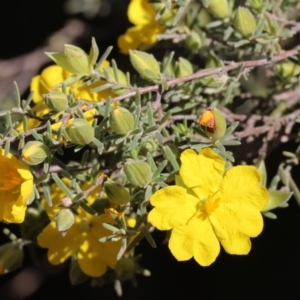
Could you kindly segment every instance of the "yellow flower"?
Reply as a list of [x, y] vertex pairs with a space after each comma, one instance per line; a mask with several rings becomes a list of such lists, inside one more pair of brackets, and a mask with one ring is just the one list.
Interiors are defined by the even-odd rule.
[[[94, 216], [89, 214], [80, 207], [77, 209], [78, 215], [75, 215], [75, 222], [63, 237], [57, 229], [55, 223], [55, 216], [59, 209], [57, 206], [60, 200], [65, 198], [65, 194], [54, 184], [52, 186], [52, 198], [53, 206], [50, 207], [45, 204], [44, 206], [51, 221], [37, 237], [38, 244], [44, 248], [48, 248], [48, 260], [55, 265], [60, 264], [70, 257], [77, 255], [78, 262], [80, 267], [85, 274], [94, 277], [102, 276], [106, 272], [107, 267], [114, 268], [117, 261], [117, 255], [121, 247], [121, 240], [116, 242], [99, 242], [100, 238], [111, 235], [113, 233], [102, 226], [103, 222], [111, 223], [115, 222], [104, 214], [98, 216]], [[88, 203], [91, 204], [100, 192], [100, 187], [94, 190], [87, 198]], [[85, 190], [89, 188], [92, 183], [86, 183], [82, 189]], [[70, 185], [69, 179], [62, 179], [66, 185]]]
[[[135, 25], [135, 26], [128, 28], [126, 32], [118, 38], [118, 45], [122, 53], [127, 54], [129, 53], [129, 49], [134, 50], [136, 49], [145, 50], [157, 42], [157, 34], [163, 33], [165, 31], [165, 27], [162, 19], [155, 20], [156, 13], [157, 13], [152, 4], [145, 0], [131, 0], [127, 10], [129, 21]], [[167, 17], [166, 17], [164, 13], [165, 19], [171, 16], [166, 12]]]
[[0, 148], [0, 164], [1, 168], [0, 179], [0, 221], [4, 220], [7, 222], [20, 223], [24, 221], [26, 206], [27, 201], [32, 194], [33, 190], [33, 177], [31, 172], [28, 166], [24, 162], [20, 161], [10, 153], [6, 156], [4, 156], [4, 150]]
[[[54, 88], [54, 86], [62, 82], [72, 75], [71, 73], [56, 65], [52, 65], [44, 69], [41, 74], [34, 77], [32, 79], [30, 87], [31, 91], [34, 91], [33, 100], [35, 103], [44, 102], [42, 95], [54, 90], [62, 90], [59, 88]], [[76, 99], [82, 99], [87, 101], [96, 102], [104, 100], [109, 96], [113, 96], [115, 95], [108, 90], [105, 90], [98, 93], [91, 93], [90, 90], [100, 85], [105, 82], [98, 81], [90, 85], [86, 85], [81, 82], [71, 85]], [[102, 64], [101, 69], [109, 66], [109, 63], [106, 61]], [[71, 87], [67, 87], [67, 91], [68, 93]]]
[[176, 177], [176, 186], [166, 187], [158, 191], [151, 197], [150, 202], [154, 206], [148, 217], [149, 222], [161, 230], [172, 230], [169, 247], [176, 259], [180, 261], [188, 260], [193, 257], [201, 266], [207, 266], [214, 262], [220, 251], [220, 243], [228, 254], [248, 254], [251, 248], [250, 237], [255, 237], [260, 234], [263, 228], [263, 220], [260, 212], [266, 205], [268, 201], [268, 194], [266, 189], [260, 185], [260, 174], [254, 166], [238, 166], [230, 168], [225, 172], [225, 161], [217, 154], [208, 148], [203, 150], [198, 154], [192, 150], [185, 150], [181, 156], [180, 176]]

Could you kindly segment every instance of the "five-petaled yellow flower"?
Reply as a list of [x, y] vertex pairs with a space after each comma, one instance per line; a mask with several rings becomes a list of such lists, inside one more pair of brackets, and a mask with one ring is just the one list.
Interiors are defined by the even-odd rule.
[[181, 156], [180, 176], [176, 177], [176, 186], [166, 187], [158, 191], [151, 197], [150, 202], [154, 206], [148, 217], [149, 222], [161, 230], [172, 230], [169, 242], [169, 248], [177, 260], [182, 261], [188, 260], [193, 257], [201, 266], [207, 266], [214, 262], [220, 251], [220, 243], [228, 254], [248, 254], [251, 248], [250, 237], [257, 237], [263, 229], [263, 219], [260, 212], [266, 205], [268, 201], [268, 191], [260, 185], [260, 173], [254, 166], [238, 166], [225, 170], [225, 161], [210, 148], [202, 150], [199, 154], [192, 150], [185, 150]]
[[157, 13], [153, 5], [146, 0], [131, 0], [130, 4], [129, 4], [127, 13], [129, 19], [135, 26], [128, 28], [126, 32], [118, 38], [118, 45], [122, 53], [127, 54], [129, 53], [129, 49], [134, 50], [138, 49], [145, 50], [157, 42], [157, 34], [163, 33], [165, 31], [165, 27], [164, 20], [168, 19], [173, 15], [169, 12], [165, 12], [162, 18], [158, 20], [154, 20]]
[[10, 153], [6, 156], [4, 154], [4, 150], [0, 148], [0, 164], [1, 168], [0, 177], [0, 221], [5, 220], [3, 221], [15, 223], [20, 223], [24, 221], [25, 213], [27, 207], [26, 205], [27, 201], [33, 193], [33, 176], [28, 166], [23, 162], [19, 160]]
[[[113, 233], [103, 227], [103, 223], [114, 223], [113, 219], [108, 217], [104, 214], [98, 216], [90, 215], [80, 207], [77, 209], [78, 215], [75, 216], [75, 222], [64, 236], [57, 229], [55, 223], [55, 216], [59, 209], [58, 207], [59, 201], [65, 197], [64, 193], [59, 189], [57, 185], [53, 184], [51, 193], [53, 206], [49, 207], [44, 200], [44, 207], [51, 221], [37, 237], [38, 244], [44, 248], [48, 248], [48, 260], [55, 265], [60, 264], [70, 257], [77, 256], [78, 262], [81, 269], [84, 273], [92, 277], [98, 277], [103, 275], [106, 271], [108, 267], [114, 269], [117, 259], [117, 255], [121, 247], [121, 240], [114, 242], [100, 242], [99, 239]], [[100, 191], [100, 187], [94, 190], [86, 199], [90, 205], [96, 198]], [[81, 188], [84, 190], [88, 189], [92, 183], [87, 183]], [[63, 179], [64, 183], [68, 186], [71, 182], [67, 179]]]

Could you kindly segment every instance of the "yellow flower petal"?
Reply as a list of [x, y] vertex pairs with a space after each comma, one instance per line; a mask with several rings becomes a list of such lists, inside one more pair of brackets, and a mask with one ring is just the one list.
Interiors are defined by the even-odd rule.
[[131, 1], [128, 7], [128, 17], [130, 21], [131, 22], [136, 25], [145, 25], [153, 22], [155, 19], [156, 12], [155, 11], [152, 4], [148, 3], [148, 1], [146, 0], [131, 0]]
[[193, 238], [190, 233], [189, 230], [190, 228], [186, 225], [182, 225], [172, 230], [171, 236], [169, 242], [169, 248], [172, 253], [177, 260], [180, 261], [185, 261], [191, 259], [193, 256]]
[[192, 218], [196, 211], [199, 200], [195, 197], [191, 195], [187, 194], [186, 190], [181, 187], [174, 186], [170, 187], [166, 187], [158, 191], [151, 197], [150, 202], [155, 208], [151, 210], [148, 216], [148, 221], [154, 226], [161, 230], [167, 230], [176, 227], [180, 225], [186, 224], [189, 219]]
[[220, 249], [220, 245], [218, 240], [208, 219], [207, 218], [203, 219], [194, 218], [186, 225], [180, 226], [172, 230], [171, 237], [169, 243], [169, 247], [172, 253], [176, 259], [181, 260], [188, 260], [193, 256], [198, 263], [203, 266], [207, 266], [214, 262], [219, 253]]
[[251, 206], [237, 204], [236, 205], [228, 204], [221, 204], [213, 213], [214, 217], [218, 219], [220, 223], [224, 228], [230, 230], [228, 231], [235, 230], [239, 231], [242, 233], [251, 237], [255, 237], [260, 234], [263, 228], [263, 219], [261, 213], [256, 209]]
[[37, 75], [33, 77], [31, 81], [30, 88], [31, 91], [34, 91], [33, 97], [33, 101], [36, 103], [43, 101], [43, 99], [42, 94], [47, 92], [45, 88], [42, 87], [40, 83], [41, 77], [40, 75]]
[[221, 182], [223, 178], [225, 163], [221, 156], [220, 156], [210, 149], [204, 149], [198, 154], [193, 150], [189, 149], [184, 151], [181, 155], [180, 159], [182, 163], [180, 170], [180, 175], [183, 181], [187, 187], [192, 188], [197, 188], [192, 190], [198, 195], [199, 199], [208, 197], [208, 195], [215, 193], [218, 189]]
[[251, 166], [237, 166], [233, 167], [227, 171], [220, 187], [220, 191], [219, 196], [222, 200], [222, 202], [232, 203], [236, 203], [238, 202], [243, 205], [247, 205], [255, 207], [256, 209], [260, 211], [267, 205], [268, 201], [268, 194], [267, 190], [263, 187], [259, 185], [260, 177], [259, 171], [255, 167]]
[[6, 156], [3, 154], [5, 153], [3, 149], [0, 149], [0, 163], [2, 172], [0, 174], [0, 221], [4, 220], [8, 222], [20, 223], [24, 221], [25, 213], [27, 207], [26, 203], [28, 199], [31, 195], [33, 191], [33, 176], [28, 166], [23, 162], [19, 160], [10, 153]]
[[72, 255], [76, 254], [82, 242], [82, 235], [77, 226], [71, 226], [71, 227], [64, 236], [58, 231], [54, 222], [49, 223], [44, 229], [38, 236], [37, 241], [40, 246], [44, 248], [48, 248], [48, 259], [51, 263], [55, 265], [63, 263], [67, 259]]
[[[79, 250], [78, 255], [78, 262], [80, 267], [84, 273], [90, 276], [95, 277], [99, 277], [103, 275], [106, 271], [108, 265], [106, 261], [110, 254], [103, 250], [102, 243], [94, 239], [89, 239], [84, 241]], [[116, 254], [114, 258], [116, 264]]]
[[249, 237], [237, 231], [233, 231], [227, 236], [229, 237], [225, 240], [220, 239], [221, 244], [226, 252], [230, 254], [243, 255], [245, 255], [249, 253], [251, 249], [251, 242]]

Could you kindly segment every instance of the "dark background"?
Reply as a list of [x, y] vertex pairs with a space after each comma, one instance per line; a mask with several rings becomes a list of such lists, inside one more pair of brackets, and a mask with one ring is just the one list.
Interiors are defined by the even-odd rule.
[[[209, 267], [201, 267], [193, 259], [187, 262], [177, 262], [163, 243], [165, 233], [155, 232], [154, 237], [157, 243], [157, 249], [153, 249], [143, 240], [135, 251], [142, 254], [141, 265], [152, 272], [151, 277], [138, 276], [138, 287], [134, 289], [128, 281], [123, 286], [123, 299], [162, 299], [174, 297], [178, 298], [213, 299], [268, 299], [277, 298], [300, 299], [300, 209], [293, 197], [288, 208], [275, 210], [278, 220], [265, 219], [265, 224], [263, 232], [258, 238], [252, 240], [253, 248], [248, 256], [231, 256], [222, 251], [216, 262]], [[0, 5], [0, 62], [5, 60], [14, 58], [29, 52], [45, 44], [46, 37], [58, 30], [64, 25], [67, 19], [77, 18], [86, 24], [88, 29], [80, 36], [75, 39], [74, 43], [88, 50], [91, 36], [95, 36], [102, 52], [110, 45], [115, 45], [117, 36], [124, 32], [130, 24], [126, 18], [126, 6], [129, 1], [115, 0], [110, 1], [112, 10], [104, 17], [97, 17], [89, 20], [80, 14], [71, 16], [63, 11], [64, 0], [15, 0], [5, 1], [1, 0]], [[68, 264], [57, 267], [51, 266], [46, 261], [45, 251], [41, 251], [42, 261], [42, 268], [36, 268], [32, 263], [27, 252], [23, 268], [0, 277], [0, 300], [24, 299], [24, 295], [28, 295], [27, 299], [60, 298], [71, 299], [119, 299], [116, 295], [112, 284], [101, 287], [91, 287], [90, 282], [77, 286], [71, 286], [68, 277]], [[283, 150], [295, 150], [297, 145], [291, 143], [277, 148], [268, 158], [266, 162], [269, 173], [274, 175], [281, 159]], [[117, 46], [110, 57], [116, 58], [117, 62], [126, 66], [129, 58], [119, 54]], [[298, 166], [293, 172], [293, 176], [298, 184], [300, 174]], [[7, 241], [1, 231], [0, 236], [0, 244]], [[5, 77], [0, 65], [0, 82]], [[18, 230], [17, 226], [11, 225], [12, 230]], [[25, 76], [25, 81], [31, 80]]]

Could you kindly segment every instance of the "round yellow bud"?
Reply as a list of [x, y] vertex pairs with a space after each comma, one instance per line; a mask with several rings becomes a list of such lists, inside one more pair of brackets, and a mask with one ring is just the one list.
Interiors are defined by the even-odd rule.
[[115, 266], [115, 270], [114, 270], [118, 279], [122, 281], [125, 281], [131, 279], [134, 275], [136, 267], [135, 264], [134, 260], [131, 258], [126, 258], [124, 257], [117, 261], [117, 262]]
[[86, 145], [90, 143], [94, 138], [94, 128], [89, 124], [87, 120], [83, 119], [73, 119], [73, 121], [71, 125], [65, 129], [65, 133], [64, 133], [67, 140], [71, 141], [72, 143], [82, 145]]
[[243, 37], [250, 38], [254, 32], [256, 28], [256, 21], [254, 17], [250, 11], [246, 8], [242, 7], [238, 7], [237, 13], [236, 13], [234, 21], [234, 27], [238, 33], [239, 32]]
[[227, 0], [210, 0], [209, 4], [206, 8], [210, 14], [212, 14], [215, 18], [220, 19], [225, 19], [229, 14], [229, 9]]
[[152, 172], [150, 167], [146, 162], [142, 161], [133, 161], [125, 164], [124, 168], [124, 172], [129, 182], [135, 186], [137, 186], [142, 187], [147, 185], [151, 180], [152, 176]]
[[129, 202], [130, 200], [130, 194], [128, 190], [129, 189], [127, 189], [119, 183], [118, 183], [111, 181], [106, 181], [104, 184], [104, 190], [109, 200], [114, 203], [118, 205], [123, 205]]
[[44, 95], [43, 94], [46, 105], [52, 110], [57, 112], [64, 111], [68, 106], [68, 100], [67, 95], [62, 92], [58, 91], [53, 91]]
[[28, 142], [27, 142], [23, 149], [21, 154], [23, 161], [30, 165], [37, 165], [43, 162], [49, 154], [49, 151], [46, 145], [41, 142], [37, 141], [30, 141]]
[[133, 129], [134, 123], [134, 117], [132, 113], [128, 110], [125, 108], [121, 107], [117, 107], [111, 112], [110, 119], [110, 125], [113, 132], [124, 135], [126, 134]]
[[22, 249], [18, 244], [12, 243], [8, 243], [3, 245], [0, 247], [0, 275], [3, 274], [10, 272], [20, 267], [21, 267], [23, 260], [24, 254]]

